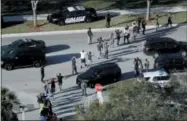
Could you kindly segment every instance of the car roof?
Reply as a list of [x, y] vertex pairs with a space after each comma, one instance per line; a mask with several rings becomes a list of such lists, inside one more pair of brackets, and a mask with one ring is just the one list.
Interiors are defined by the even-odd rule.
[[149, 37], [146, 41], [146, 44], [150, 44], [158, 42], [165, 42], [170, 41], [175, 42], [177, 41], [172, 38], [166, 37], [155, 37], [153, 38], [152, 36], [150, 39]]
[[96, 69], [97, 70], [105, 68], [117, 66], [117, 64], [115, 63], [103, 63], [105, 64], [100, 64], [92, 67], [90, 68], [95, 70]]
[[80, 10], [85, 10], [85, 7], [83, 6], [71, 6], [67, 7], [67, 10], [70, 12]]
[[169, 75], [166, 71], [162, 70], [158, 70], [154, 71], [144, 72], [143, 75], [144, 77], [148, 77], [161, 76], [168, 76]]

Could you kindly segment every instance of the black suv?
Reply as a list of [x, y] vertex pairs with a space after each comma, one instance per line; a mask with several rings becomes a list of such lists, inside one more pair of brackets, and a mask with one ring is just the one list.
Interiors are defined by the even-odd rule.
[[167, 71], [168, 72], [172, 71], [173, 70], [186, 70], [187, 68], [187, 58], [184, 57], [180, 54], [170, 54], [166, 55], [162, 55], [158, 56], [155, 60], [154, 67], [158, 69], [163, 69]]
[[89, 87], [93, 88], [97, 82], [98, 83], [99, 83], [104, 85], [109, 83], [111, 82], [115, 82], [120, 80], [121, 76], [121, 70], [119, 66], [115, 63], [105, 63], [107, 64], [102, 64], [94, 66], [90, 68], [85, 72], [77, 76], [76, 83], [80, 86], [82, 82], [83, 82], [87, 83], [88, 87]]
[[72, 23], [85, 22], [90, 22], [96, 19], [97, 18], [97, 14], [95, 9], [93, 8], [86, 8], [82, 6], [72, 6], [68, 7], [65, 7], [60, 10], [59, 10], [55, 12], [50, 15], [47, 16], [47, 20], [51, 23], [54, 23], [59, 25], [63, 25]]
[[17, 49], [25, 49], [29, 48], [33, 49], [31, 48], [36, 48], [43, 49], [44, 52], [46, 48], [45, 42], [42, 40], [35, 40], [27, 38], [23, 38], [21, 39], [15, 40], [15, 41], [8, 45], [3, 45], [1, 48], [2, 53], [0, 54], [5, 55], [7, 54], [11, 51]]
[[45, 54], [42, 49], [37, 48], [31, 49], [32, 48], [28, 48], [26, 49], [16, 49], [9, 52], [8, 54], [1, 56], [1, 64], [2, 68], [5, 68], [7, 70], [11, 70], [16, 67], [25, 66], [31, 65], [35, 67], [39, 67], [43, 64], [45, 64], [46, 60]]
[[144, 49], [143, 50], [146, 55], [151, 55], [151, 54], [159, 56], [157, 55], [167, 53], [172, 53], [181, 52], [183, 56], [186, 56], [187, 54], [187, 42], [183, 42], [177, 41], [171, 38], [165, 37], [161, 37], [163, 38], [152, 38], [148, 39], [144, 45]]

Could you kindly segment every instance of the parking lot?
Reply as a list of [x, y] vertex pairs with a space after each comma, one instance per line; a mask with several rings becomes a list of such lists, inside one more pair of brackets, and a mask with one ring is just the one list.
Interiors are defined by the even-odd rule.
[[[76, 86], [76, 76], [71, 76], [71, 59], [73, 56], [77, 57], [78, 72], [84, 72], [87, 68], [80, 69], [80, 52], [83, 48], [87, 52], [92, 51], [95, 56], [93, 58], [93, 64], [96, 64], [108, 62], [116, 62], [122, 70], [122, 79], [129, 79], [133, 77], [133, 59], [138, 56], [144, 62], [146, 58], [150, 61], [150, 66], [152, 69], [154, 60], [152, 56], [146, 56], [142, 51], [143, 47], [146, 37], [152, 37], [165, 36], [173, 38], [180, 41], [187, 41], [186, 32], [187, 34], [187, 25], [183, 25], [172, 29], [166, 29], [155, 32], [155, 30], [149, 30], [144, 37], [142, 36], [138, 37], [138, 39], [130, 44], [126, 45], [122, 45], [119, 47], [109, 48], [109, 60], [103, 59], [98, 60], [96, 56], [97, 56], [97, 49], [96, 44], [88, 45], [87, 42], [87, 38], [86, 34], [67, 34], [57, 35], [35, 36], [31, 36], [27, 38], [30, 38], [44, 40], [48, 46], [47, 59], [48, 63], [45, 69], [45, 79], [55, 77], [57, 73], [61, 72], [64, 76], [68, 77], [64, 80], [63, 87], [65, 89]], [[36, 68], [30, 67], [32, 68], [23, 68], [17, 69], [10, 71], [2, 70], [2, 85], [9, 88], [10, 90], [15, 91], [19, 98], [23, 104], [34, 104], [37, 108], [37, 104], [36, 95], [43, 91], [43, 85], [40, 80], [40, 68]], [[109, 38], [109, 32], [96, 32], [93, 39], [95, 42], [98, 37], [102, 36], [104, 38]], [[10, 43], [18, 38], [2, 38], [2, 46]], [[89, 89], [88, 94], [94, 93], [94, 89]], [[121, 44], [123, 41], [121, 38]]]

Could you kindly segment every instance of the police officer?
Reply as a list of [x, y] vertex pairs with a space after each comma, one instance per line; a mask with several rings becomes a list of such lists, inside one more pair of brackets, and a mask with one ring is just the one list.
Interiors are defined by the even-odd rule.
[[42, 65], [40, 70], [41, 72], [41, 82], [44, 82], [44, 80], [43, 80], [45, 75], [44, 70], [44, 65]]
[[138, 77], [139, 75], [138, 66], [138, 62], [136, 58], [134, 58], [134, 67], [135, 77]]
[[82, 92], [82, 96], [87, 96], [86, 90], [87, 88], [87, 84], [84, 82], [82, 82], [81, 85]]
[[76, 58], [74, 56], [72, 59], [72, 74], [75, 74], [73, 73], [77, 74], [77, 69], [76, 62]]
[[106, 16], [106, 28], [109, 28], [110, 27], [111, 17], [109, 11]]
[[60, 72], [57, 76], [57, 79], [60, 91], [62, 91], [62, 83], [63, 83], [62, 79], [64, 78], [61, 74]]
[[146, 22], [144, 18], [142, 21], [142, 30], [143, 28], [142, 33], [144, 35], [145, 35], [146, 23]]
[[157, 13], [156, 18], [156, 32], [158, 30], [159, 26], [159, 15]]
[[91, 30], [91, 27], [89, 27], [87, 32], [88, 38], [88, 44], [92, 44], [92, 40], [93, 34]]
[[168, 22], [167, 26], [171, 25], [169, 26], [172, 27], [172, 18], [171, 13], [168, 13]]
[[107, 42], [105, 42], [104, 47], [105, 51], [104, 49], [105, 53], [105, 58], [109, 59], [108, 58], [108, 57], [109, 49], [108, 51], [109, 46]]
[[140, 27], [141, 23], [141, 18], [139, 17], [137, 18], [138, 28], [138, 34], [140, 34], [140, 33], [141, 25]]

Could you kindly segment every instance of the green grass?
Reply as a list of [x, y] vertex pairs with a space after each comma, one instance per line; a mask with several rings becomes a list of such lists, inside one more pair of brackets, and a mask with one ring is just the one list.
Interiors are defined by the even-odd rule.
[[[32, 29], [33, 21], [28, 21], [24, 23], [15, 25], [13, 26], [7, 27], [2, 29], [2, 34], [17, 33], [35, 32], [48, 31], [69, 30], [86, 29], [90, 27], [95, 28], [104, 28], [105, 26], [105, 20], [102, 20], [89, 23], [80, 23], [67, 25], [63, 26], [59, 26], [54, 24], [49, 23], [45, 20], [39, 20], [38, 23], [39, 27], [36, 29]], [[131, 24], [134, 19], [135, 21], [136, 15], [122, 15], [120, 16], [119, 16], [112, 18], [111, 25], [113, 27], [120, 27], [125, 26], [128, 24], [132, 25]], [[181, 13], [177, 13], [173, 14], [173, 23], [178, 23], [187, 22], [187, 12], [179, 12]], [[160, 24], [166, 24], [167, 22], [167, 14], [158, 14], [161, 16], [159, 20], [160, 22]], [[149, 22], [148, 21], [148, 25], [155, 25], [155, 22], [154, 17], [157, 15], [152, 13], [151, 18], [154, 19]], [[141, 14], [143, 15], [138, 15], [144, 17], [145, 17], [145, 14]]]
[[[86, 0], [79, 3], [87, 7], [92, 7], [98, 10], [102, 10], [115, 9], [132, 8], [132, 9], [137, 8], [145, 8], [147, 5], [146, 0]], [[159, 2], [154, 2], [152, 3], [152, 7], [159, 7], [168, 6], [166, 7], [171, 6], [169, 7], [178, 6], [182, 6], [186, 5], [187, 2], [184, 0], [159, 0]]]

